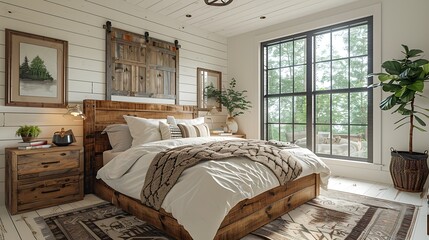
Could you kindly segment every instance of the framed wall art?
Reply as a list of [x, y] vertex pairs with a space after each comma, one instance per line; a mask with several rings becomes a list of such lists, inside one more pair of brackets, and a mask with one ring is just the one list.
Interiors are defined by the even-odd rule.
[[143, 35], [112, 27], [111, 23], [109, 20], [104, 26], [106, 32], [106, 100], [153, 102], [169, 104], [179, 104], [178, 98], [179, 60], [179, 52], [180, 46], [177, 40], [170, 42], [150, 37], [148, 31]]
[[197, 68], [197, 105], [199, 110], [204, 110], [209, 111], [215, 107], [219, 111], [223, 110], [221, 104], [217, 102], [214, 98], [208, 98], [206, 95], [206, 87], [212, 85], [217, 89], [220, 90], [222, 89], [222, 73], [218, 71], [211, 70], [202, 68]]
[[6, 29], [6, 98], [5, 105], [10, 106], [44, 107], [61, 108], [67, 107], [66, 84], [67, 68], [68, 46], [68, 42], [61, 40], [32, 34]]

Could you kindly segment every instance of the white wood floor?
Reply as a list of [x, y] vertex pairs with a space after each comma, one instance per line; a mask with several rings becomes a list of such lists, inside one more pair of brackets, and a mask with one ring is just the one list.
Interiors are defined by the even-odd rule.
[[[429, 238], [426, 232], [426, 220], [428, 212], [428, 206], [427, 199], [420, 199], [418, 193], [412, 193], [400, 192], [396, 190], [390, 185], [363, 181], [339, 177], [331, 177], [328, 188], [348, 192], [370, 196], [378, 198], [412, 204], [421, 206], [417, 218], [412, 237], [413, 240], [428, 240]], [[51, 214], [83, 207], [103, 202], [104, 201], [93, 195], [86, 195], [84, 200], [67, 204], [60, 205], [26, 213], [10, 216], [4, 205], [0, 207], [0, 240], [43, 240], [42, 234], [34, 221], [35, 217], [43, 216]]]

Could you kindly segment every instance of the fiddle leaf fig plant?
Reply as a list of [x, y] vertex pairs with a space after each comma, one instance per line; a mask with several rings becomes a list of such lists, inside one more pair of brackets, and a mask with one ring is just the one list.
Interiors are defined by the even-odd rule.
[[416, 104], [416, 97], [420, 97], [427, 98], [423, 93], [425, 82], [429, 81], [429, 61], [425, 59], [419, 58], [423, 51], [419, 49], [409, 49], [407, 45], [402, 45], [404, 57], [403, 59], [395, 59], [384, 62], [381, 66], [385, 71], [387, 73], [373, 73], [369, 76], [377, 76], [380, 82], [372, 84], [368, 87], [381, 87], [384, 92], [390, 93], [390, 95], [380, 102], [379, 107], [383, 110], [389, 110], [394, 108], [392, 114], [396, 113], [404, 116], [394, 123], [398, 126], [395, 129], [409, 124], [409, 153], [413, 153], [413, 132], [414, 128], [421, 131], [427, 131], [423, 128], [427, 125], [423, 119], [428, 118], [429, 109]]
[[244, 113], [244, 109], [245, 111], [251, 107], [251, 102], [247, 100], [245, 94], [247, 90], [239, 91], [235, 89], [236, 83], [235, 78], [232, 78], [227, 89], [221, 90], [217, 89], [212, 85], [206, 86], [206, 93], [207, 97], [212, 98], [212, 97], [219, 103], [226, 107], [227, 110], [230, 117], [234, 117]]

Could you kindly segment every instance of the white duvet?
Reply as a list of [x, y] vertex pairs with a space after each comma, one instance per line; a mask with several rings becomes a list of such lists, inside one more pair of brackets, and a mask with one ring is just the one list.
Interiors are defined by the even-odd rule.
[[[202, 240], [213, 239], [221, 223], [231, 208], [243, 199], [250, 198], [279, 185], [277, 178], [268, 168], [261, 164], [242, 157], [219, 161], [206, 161], [184, 171], [176, 184], [167, 195], [161, 207], [171, 213], [195, 240]], [[97, 178], [101, 179], [108, 185], [121, 193], [136, 199], [140, 199], [140, 194], [150, 162], [158, 152], [171, 148], [184, 145], [204, 143], [212, 141], [237, 140], [236, 138], [214, 137], [207, 137], [203, 138], [187, 138], [152, 142], [131, 148], [115, 157], [97, 172]], [[303, 171], [300, 177], [315, 173], [320, 173], [322, 187], [326, 187], [330, 172], [329, 168], [316, 156], [306, 148], [294, 148], [285, 150], [291, 152], [302, 163]]]

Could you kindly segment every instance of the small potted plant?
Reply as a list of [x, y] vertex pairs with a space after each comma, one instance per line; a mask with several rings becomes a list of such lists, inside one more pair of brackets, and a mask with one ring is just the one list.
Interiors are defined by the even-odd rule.
[[235, 78], [232, 78], [227, 89], [221, 90], [217, 89], [212, 85], [206, 86], [206, 95], [210, 98], [214, 98], [217, 102], [222, 104], [227, 109], [228, 113], [228, 117], [226, 123], [228, 128], [232, 133], [236, 133], [238, 130], [238, 125], [234, 118], [235, 117], [244, 113], [244, 109], [245, 111], [251, 107], [251, 102], [247, 100], [245, 94], [247, 91], [245, 90], [241, 91], [235, 90], [236, 82]]
[[427, 98], [423, 93], [424, 85], [429, 79], [429, 60], [418, 58], [423, 51], [418, 49], [409, 49], [407, 45], [402, 45], [404, 58], [399, 60], [395, 59], [383, 62], [382, 67], [387, 73], [374, 73], [369, 76], [377, 76], [380, 82], [371, 85], [368, 87], [382, 87], [382, 90], [390, 94], [388, 97], [381, 101], [379, 105], [382, 110], [388, 110], [395, 108], [392, 114], [398, 114], [402, 116], [396, 123], [398, 128], [404, 126], [409, 126], [409, 131], [408, 135], [409, 141], [408, 151], [397, 151], [391, 148], [391, 158], [390, 171], [395, 188], [405, 191], [414, 192], [421, 192], [429, 172], [427, 164], [427, 151], [421, 153], [413, 151], [413, 133], [414, 129], [425, 131], [426, 122], [422, 119], [429, 118], [429, 109], [418, 105], [416, 102], [417, 97]]
[[24, 143], [25, 142], [29, 142], [33, 140], [35, 138], [41, 133], [41, 129], [37, 126], [27, 125], [23, 125], [25, 126], [20, 126], [16, 132], [16, 135], [21, 137]]

